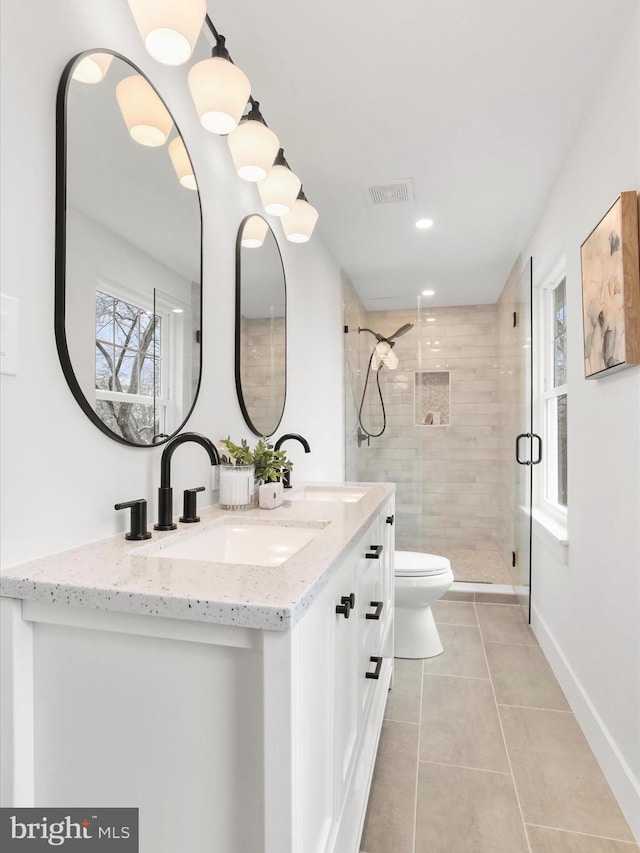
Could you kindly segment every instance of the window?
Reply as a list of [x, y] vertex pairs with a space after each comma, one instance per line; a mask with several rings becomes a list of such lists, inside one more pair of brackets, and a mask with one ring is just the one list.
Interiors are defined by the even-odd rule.
[[98, 289], [96, 293], [95, 350], [95, 372], [96, 410], [100, 417], [114, 432], [135, 443], [151, 444], [154, 436], [163, 432], [166, 403], [162, 394], [163, 365], [161, 356], [162, 324], [160, 317], [130, 302]]
[[566, 516], [568, 495], [567, 486], [567, 325], [566, 276], [552, 278], [552, 283], [542, 291], [542, 324], [540, 418], [545, 451], [543, 455], [543, 481], [540, 493], [541, 503], [545, 509]]

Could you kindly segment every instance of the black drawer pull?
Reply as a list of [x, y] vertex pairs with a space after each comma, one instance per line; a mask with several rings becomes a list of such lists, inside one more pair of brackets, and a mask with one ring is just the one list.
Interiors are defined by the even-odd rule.
[[381, 656], [370, 656], [370, 662], [376, 664], [375, 670], [373, 673], [368, 671], [365, 675], [366, 679], [371, 679], [378, 680], [380, 675], [383, 659]]
[[394, 524], [395, 516], [393, 515], [391, 515], [386, 518], [386, 523], [390, 525], [392, 525]]
[[369, 546], [369, 551], [372, 552], [365, 555], [367, 559], [379, 559], [380, 555], [383, 550], [383, 545], [378, 545], [374, 546]]
[[368, 620], [379, 620], [380, 618], [383, 607], [383, 602], [370, 601], [370, 607], [375, 607], [375, 613], [367, 613], [365, 617]]

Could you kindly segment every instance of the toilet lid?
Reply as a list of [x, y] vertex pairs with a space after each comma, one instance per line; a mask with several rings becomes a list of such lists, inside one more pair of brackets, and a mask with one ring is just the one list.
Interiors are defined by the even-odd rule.
[[442, 574], [451, 570], [450, 561], [444, 557], [432, 554], [418, 552], [400, 551], [395, 551], [395, 576], [428, 576]]

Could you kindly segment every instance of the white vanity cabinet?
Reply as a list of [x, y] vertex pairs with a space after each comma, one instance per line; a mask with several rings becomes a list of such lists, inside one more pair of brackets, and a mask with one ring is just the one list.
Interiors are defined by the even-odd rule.
[[[276, 630], [161, 615], [159, 606], [145, 614], [126, 612], [125, 581], [114, 584], [111, 596], [119, 599], [118, 609], [107, 610], [88, 603], [78, 606], [66, 586], [63, 600], [48, 603], [49, 585], [37, 601], [27, 597], [34, 584], [24, 582], [25, 595], [2, 598], [3, 806], [131, 806], [140, 808], [140, 853], [337, 853], [357, 853], [393, 663], [393, 527], [385, 521], [393, 512], [393, 488], [385, 486], [365, 527], [325, 570], [327, 579], [289, 629]], [[173, 567], [160, 577], [164, 589], [177, 584]], [[295, 582], [298, 566], [292, 559], [280, 568]], [[336, 524], [349, 512], [335, 509]], [[366, 556], [381, 544], [377, 560]]]

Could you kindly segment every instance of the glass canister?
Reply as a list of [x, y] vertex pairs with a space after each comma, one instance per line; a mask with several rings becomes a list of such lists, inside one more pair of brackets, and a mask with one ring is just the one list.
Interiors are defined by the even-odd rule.
[[254, 465], [220, 465], [219, 470], [220, 483], [219, 498], [220, 506], [224, 509], [236, 510], [249, 508], [253, 504], [254, 486]]

